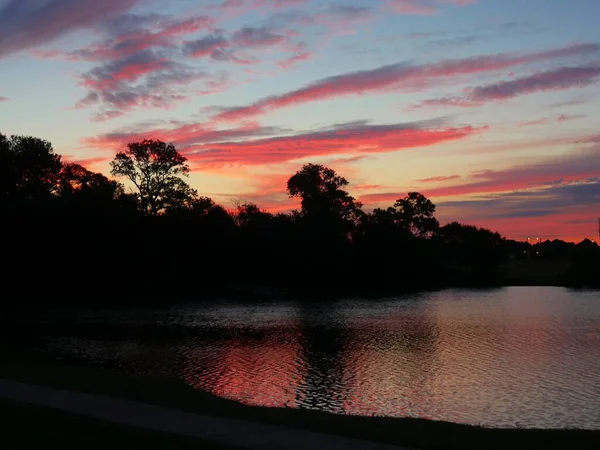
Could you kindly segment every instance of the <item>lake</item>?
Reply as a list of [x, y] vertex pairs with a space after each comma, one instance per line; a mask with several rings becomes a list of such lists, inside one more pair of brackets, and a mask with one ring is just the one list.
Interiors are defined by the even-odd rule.
[[546, 287], [515, 287], [483, 290], [448, 290], [380, 299], [351, 298], [325, 302], [269, 300], [262, 303], [221, 300], [208, 304], [189, 303], [167, 308], [136, 308], [60, 313], [59, 319], [62, 324], [35, 345], [59, 358], [67, 358], [151, 376], [181, 379], [196, 388], [250, 404], [314, 409], [346, 414], [416, 417], [490, 426], [600, 429], [600, 292]]

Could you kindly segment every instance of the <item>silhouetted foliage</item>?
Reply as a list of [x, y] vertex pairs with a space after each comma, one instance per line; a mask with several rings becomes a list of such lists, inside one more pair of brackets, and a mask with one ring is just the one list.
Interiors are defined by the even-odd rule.
[[407, 230], [414, 236], [418, 238], [430, 238], [439, 229], [439, 223], [434, 216], [435, 210], [435, 205], [423, 195], [417, 192], [411, 192], [405, 197], [396, 201], [393, 208], [389, 208], [398, 224], [403, 228]]
[[197, 192], [180, 178], [189, 174], [189, 168], [186, 158], [178, 152], [172, 144], [167, 144], [158, 140], [144, 140], [128, 144], [126, 152], [118, 152], [111, 164], [111, 174], [115, 176], [125, 176], [136, 188], [141, 210], [150, 215], [161, 215], [170, 209], [189, 208]]
[[58, 175], [61, 168], [61, 157], [54, 153], [51, 143], [45, 140], [28, 136], [12, 136], [8, 138], [0, 133], [0, 161], [2, 196], [6, 199], [40, 199], [51, 195], [56, 184]]
[[503, 249], [505, 241], [500, 234], [487, 229], [455, 222], [451, 222], [439, 229], [438, 238], [446, 251], [445, 255], [447, 264], [451, 267], [468, 268], [475, 274], [479, 280], [488, 282], [494, 270], [503, 258]]
[[586, 239], [574, 246], [573, 257], [573, 263], [566, 278], [573, 284], [578, 285], [586, 285], [600, 287], [600, 246], [596, 242]]
[[110, 180], [102, 174], [92, 172], [78, 164], [71, 163], [63, 165], [57, 177], [56, 192], [60, 197], [74, 201], [82, 205], [89, 204], [96, 205], [100, 203], [110, 203], [121, 198], [125, 193], [122, 185], [114, 180]]
[[435, 205], [419, 192], [411, 192], [388, 207], [365, 212], [347, 190], [349, 181], [323, 165], [306, 164], [287, 181], [288, 195], [300, 199], [301, 209], [287, 213], [273, 214], [252, 203], [240, 203], [230, 212], [209, 198], [200, 196], [181, 179], [190, 172], [186, 160], [173, 145], [151, 139], [128, 145], [126, 152], [119, 152], [112, 163], [112, 175], [125, 176], [137, 191], [127, 194], [122, 184], [75, 163], [63, 163], [49, 142], [38, 138], [0, 135], [1, 178], [4, 234], [3, 254], [4, 278], [24, 294], [45, 292], [62, 297], [69, 296], [86, 301], [84, 296], [94, 293], [136, 299], [143, 295], [169, 298], [174, 292], [205, 293], [243, 286], [267, 285], [321, 292], [328, 288], [349, 293], [373, 293], [458, 285], [502, 284], [501, 271], [513, 261], [523, 263], [526, 268], [538, 261], [567, 261], [569, 269], [555, 281], [570, 286], [596, 285], [600, 284], [600, 247], [589, 239], [576, 245], [556, 240], [535, 244], [508, 240], [490, 230], [456, 222], [440, 226], [435, 216]]
[[287, 183], [287, 187], [290, 197], [301, 199], [302, 214], [308, 217], [322, 218], [335, 216], [347, 221], [354, 221], [357, 211], [362, 205], [353, 198], [345, 189], [349, 182], [344, 178], [336, 174], [334, 170], [321, 165], [311, 164], [305, 164], [302, 169], [290, 178]]

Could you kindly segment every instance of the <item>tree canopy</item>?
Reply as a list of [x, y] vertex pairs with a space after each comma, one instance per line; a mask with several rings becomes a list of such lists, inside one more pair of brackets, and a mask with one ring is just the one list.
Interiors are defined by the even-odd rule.
[[55, 188], [62, 165], [60, 156], [55, 154], [51, 143], [43, 139], [27, 136], [14, 135], [8, 138], [0, 133], [0, 161], [2, 198], [14, 198], [37, 199], [50, 196]]
[[352, 220], [362, 205], [349, 194], [346, 189], [349, 183], [345, 178], [339, 175], [333, 170], [322, 165], [312, 164], [306, 164], [294, 175], [287, 182], [288, 195], [292, 198], [301, 198], [302, 214], [306, 216], [319, 217], [332, 214], [343, 219]]
[[[14, 280], [18, 288], [61, 286], [78, 297], [91, 286], [130, 293], [137, 298], [142, 289], [152, 294], [163, 288], [166, 294], [182, 288], [181, 280], [200, 280], [200, 290], [237, 283], [302, 287], [327, 285], [353, 292], [354, 287], [362, 287], [370, 293], [381, 287], [402, 290], [465, 284], [495, 284], [510, 259], [540, 259], [567, 260], [571, 267], [557, 282], [591, 285], [599, 281], [600, 247], [590, 239], [578, 245], [558, 241], [537, 243], [509, 241], [492, 230], [455, 222], [439, 227], [433, 202], [418, 192], [410, 192], [389, 206], [367, 211], [348, 191], [349, 182], [334, 170], [319, 164], [306, 164], [287, 180], [288, 195], [301, 201], [299, 210], [274, 214], [251, 202], [241, 202], [228, 210], [210, 198], [198, 196], [183, 179], [190, 171], [187, 161], [172, 145], [154, 139], [130, 144], [112, 162], [112, 175], [125, 176], [137, 191], [127, 195], [123, 184], [75, 163], [63, 162], [46, 140], [23, 136], [0, 136], [0, 180], [5, 242], [2, 257], [6, 280]], [[79, 282], [85, 290], [72, 289]], [[64, 286], [67, 278], [73, 286]]]
[[178, 152], [174, 146], [158, 140], [144, 140], [140, 142], [128, 143], [126, 151], [117, 153], [111, 164], [111, 175], [125, 177], [138, 189], [136, 194], [142, 211], [151, 216], [163, 214], [169, 210], [190, 207], [193, 200], [198, 194], [181, 178], [189, 175], [189, 168], [186, 158]]
[[439, 227], [439, 223], [434, 216], [435, 210], [435, 205], [428, 199], [424, 195], [417, 192], [410, 192], [406, 197], [397, 200], [394, 205], [395, 215], [400, 225], [411, 232], [414, 236], [419, 238], [430, 237], [436, 232]]

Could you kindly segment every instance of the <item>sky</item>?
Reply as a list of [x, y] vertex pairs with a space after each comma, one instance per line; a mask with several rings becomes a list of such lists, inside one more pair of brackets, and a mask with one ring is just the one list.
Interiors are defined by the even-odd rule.
[[150, 138], [171, 142], [187, 157], [192, 169], [189, 184], [226, 207], [249, 201], [276, 213], [298, 207], [286, 194], [286, 180], [308, 162], [330, 166], [350, 181], [349, 190], [368, 209], [389, 206], [412, 190], [423, 193], [437, 205], [436, 215], [442, 224], [453, 220], [493, 229], [512, 239], [540, 238], [578, 241], [597, 237], [600, 212], [600, 53], [600, 2], [595, 0], [169, 0], [0, 0], [0, 133], [23, 134], [49, 139], [63, 159], [109, 175], [111, 158], [129, 142]]

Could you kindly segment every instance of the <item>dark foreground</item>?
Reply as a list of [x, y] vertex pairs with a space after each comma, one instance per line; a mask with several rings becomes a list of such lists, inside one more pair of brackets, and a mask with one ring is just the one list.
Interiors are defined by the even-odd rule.
[[[251, 407], [197, 391], [182, 383], [134, 377], [91, 368], [58, 364], [53, 362], [5, 361], [0, 368], [1, 378], [140, 401], [186, 411], [238, 419], [243, 419], [404, 446], [427, 450], [440, 449], [595, 449], [600, 448], [600, 430], [594, 431], [573, 429], [557, 430], [520, 429], [516, 423], [514, 429], [489, 429], [473, 426], [423, 420], [344, 416], [304, 410]], [[151, 449], [228, 448], [205, 442], [105, 423], [47, 409], [0, 401], [0, 410], [10, 449], [35, 448], [55, 444], [61, 448], [118, 448], [131, 447]]]
[[146, 450], [178, 449], [185, 450], [197, 449], [216, 450], [234, 450], [234, 447], [226, 446], [185, 437], [118, 425], [102, 421], [90, 419], [59, 411], [25, 404], [0, 400], [0, 415], [2, 419], [3, 434], [2, 438], [3, 448], [14, 450], [49, 448], [59, 448], [63, 450], [78, 450], [82, 449], [97, 450], [106, 450], [112, 448], [142, 448]]

